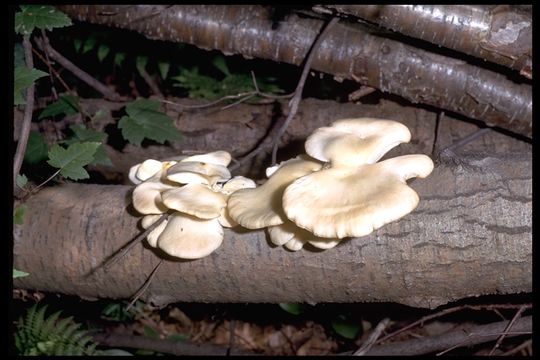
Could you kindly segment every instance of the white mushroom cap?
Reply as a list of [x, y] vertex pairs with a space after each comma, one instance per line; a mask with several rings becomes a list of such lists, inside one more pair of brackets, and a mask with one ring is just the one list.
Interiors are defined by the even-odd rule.
[[167, 179], [182, 184], [197, 183], [207, 185], [213, 185], [218, 182], [223, 182], [229, 180], [231, 177], [230, 171], [225, 166], [217, 164], [213, 164], [205, 162], [191, 161], [182, 161], [170, 167], [167, 171]]
[[[147, 236], [147, 241], [150, 246], [155, 247], [157, 246], [157, 241], [159, 237], [165, 228], [169, 220], [165, 220], [151, 231]], [[144, 229], [148, 229], [154, 223], [159, 220], [162, 215], [145, 215], [141, 221], [141, 225]]]
[[151, 181], [156, 178], [154, 177], [136, 186], [132, 194], [132, 200], [134, 208], [141, 214], [159, 214], [167, 212], [167, 207], [162, 203], [161, 193], [166, 190], [173, 189], [173, 186], [157, 181]]
[[256, 183], [251, 179], [241, 176], [235, 176], [230, 180], [223, 185], [221, 189], [221, 192], [227, 195], [229, 195], [241, 189], [250, 188], [256, 188]]
[[144, 181], [150, 178], [160, 171], [162, 170], [162, 163], [163, 162], [152, 159], [148, 159], [143, 162], [140, 165], [137, 170], [136, 175], [137, 178]]
[[230, 216], [226, 207], [224, 207], [221, 211], [221, 213], [218, 219], [218, 222], [224, 227], [231, 228], [237, 226], [238, 224]]
[[174, 213], [169, 218], [168, 223], [158, 239], [157, 246], [169, 255], [180, 258], [187, 259], [196, 259], [204, 257], [210, 254], [214, 251], [221, 245], [224, 236], [223, 229], [217, 219], [204, 220], [180, 213]]
[[267, 228], [272, 243], [276, 245], [284, 245], [291, 250], [298, 247], [298, 251], [307, 242], [320, 249], [329, 249], [334, 247], [342, 240], [338, 239], [321, 238], [314, 235], [306, 230], [299, 227], [294, 223], [290, 221], [285, 221], [282, 225], [272, 226]]
[[325, 162], [331, 162], [332, 166], [355, 166], [375, 163], [390, 150], [401, 143], [410, 142], [411, 134], [406, 126], [396, 121], [370, 118], [360, 118], [358, 119], [345, 119], [334, 122], [332, 126], [319, 128], [309, 136], [305, 144], [306, 152], [312, 157]]
[[164, 191], [161, 195], [163, 204], [170, 209], [176, 210], [180, 212], [192, 215], [202, 219], [210, 219], [219, 217], [223, 208], [227, 206], [227, 196], [219, 192], [215, 192], [204, 185], [193, 183], [185, 186]]
[[306, 156], [299, 156], [283, 163], [283, 165], [270, 177], [266, 183], [257, 188], [249, 189], [242, 189], [235, 192], [229, 197], [228, 206], [229, 215], [238, 223], [242, 226], [249, 229], [255, 229], [282, 224], [286, 218], [281, 205], [281, 198], [284, 190], [291, 182], [300, 177], [318, 170], [322, 167], [322, 164]]
[[138, 185], [138, 184], [142, 183], [142, 180], [138, 179], [136, 176], [138, 170], [141, 164], [136, 164], [130, 168], [128, 176], [129, 180], [134, 184]]
[[217, 151], [204, 154], [189, 156], [179, 161], [182, 162], [202, 162], [211, 164], [216, 165], [220, 165], [226, 167], [230, 164], [231, 160], [231, 156], [228, 152], [219, 150], [221, 151]]
[[431, 159], [425, 155], [407, 155], [389, 159], [378, 163], [359, 166], [355, 168], [342, 167], [325, 169], [300, 178], [287, 187], [283, 195], [283, 207], [287, 217], [299, 226], [320, 237], [341, 239], [350, 236], [365, 236], [387, 223], [399, 219], [415, 209], [419, 201], [417, 193], [407, 185], [406, 180], [413, 177], [426, 177], [432, 172], [434, 165]]

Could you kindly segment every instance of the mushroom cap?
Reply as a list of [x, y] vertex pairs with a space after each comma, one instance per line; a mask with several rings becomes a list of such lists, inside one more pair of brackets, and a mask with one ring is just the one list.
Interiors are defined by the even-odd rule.
[[288, 185], [296, 179], [300, 177], [318, 170], [322, 167], [321, 163], [306, 156], [299, 156], [285, 162], [264, 184], [259, 187], [250, 189], [241, 189], [230, 195], [227, 208], [232, 219], [242, 226], [249, 229], [255, 229], [282, 224], [286, 218], [281, 205], [281, 200], [283, 192]]
[[138, 179], [136, 175], [139, 168], [141, 164], [136, 164], [130, 168], [128, 175], [129, 180], [134, 184], [138, 185], [138, 184], [142, 183], [142, 180]]
[[132, 202], [134, 207], [139, 213], [147, 215], [148, 214], [161, 214], [167, 212], [168, 208], [162, 203], [161, 192], [174, 188], [174, 186], [157, 181], [151, 181], [156, 178], [154, 176], [148, 180], [136, 186], [132, 194]]
[[427, 155], [406, 155], [389, 159], [378, 163], [359, 166], [355, 168], [343, 167], [325, 169], [300, 178], [287, 187], [283, 195], [283, 207], [287, 217], [300, 227], [305, 229], [320, 237], [341, 239], [350, 236], [365, 236], [387, 223], [399, 219], [413, 210], [419, 202], [418, 194], [406, 184], [406, 180], [413, 177], [427, 177], [435, 167], [432, 161]]
[[219, 165], [227, 167], [230, 163], [232, 158], [229, 152], [219, 150], [221, 151], [217, 151], [204, 154], [195, 155], [184, 158], [179, 161], [182, 162], [202, 162], [211, 164], [215, 165]]
[[226, 207], [225, 207], [223, 208], [222, 208], [220, 216], [218, 218], [218, 222], [224, 227], [230, 228], [234, 227], [238, 225], [230, 216]]
[[174, 188], [163, 192], [161, 198], [164, 205], [170, 209], [195, 216], [202, 219], [210, 219], [219, 217], [223, 208], [227, 206], [227, 196], [219, 192], [215, 192], [204, 185], [195, 183], [191, 183], [178, 188]]
[[230, 172], [224, 165], [214, 164], [208, 162], [190, 161], [182, 161], [168, 168], [166, 176], [168, 180], [183, 184], [197, 183], [205, 185], [212, 185], [218, 182], [223, 182], [229, 180], [231, 176]]
[[250, 188], [256, 188], [256, 183], [251, 179], [241, 176], [235, 176], [224, 184], [221, 189], [221, 192], [227, 195], [229, 195], [241, 189]]
[[410, 141], [411, 133], [405, 125], [392, 120], [369, 118], [361, 118], [357, 119], [345, 119], [336, 121], [329, 127], [323, 127], [316, 130], [308, 137], [305, 143], [306, 152], [316, 159], [326, 162], [331, 162], [332, 166], [355, 166], [375, 163], [390, 150], [401, 143]]
[[[147, 235], [147, 241], [150, 246], [155, 247], [157, 246], [157, 241], [159, 237], [165, 228], [169, 220], [165, 220], [161, 223]], [[158, 220], [163, 215], [147, 215], [142, 218], [141, 222], [141, 226], [145, 229], [147, 229]]]
[[307, 242], [320, 249], [329, 249], [334, 247], [341, 241], [340, 239], [322, 238], [318, 237], [306, 230], [299, 227], [291, 221], [285, 221], [282, 225], [272, 226], [267, 228], [272, 243], [276, 245], [285, 245], [295, 238], [295, 242], [291, 242], [288, 248], [292, 250], [290, 247], [298, 247], [298, 240], [302, 245], [300, 248]]
[[137, 178], [143, 181], [147, 180], [153, 176], [157, 173], [162, 170], [162, 162], [157, 160], [151, 159], [147, 159], [141, 163], [137, 170], [136, 175]]
[[291, 240], [284, 244], [284, 247], [292, 251], [297, 251], [303, 248], [304, 245], [306, 241], [303, 239], [294, 237]]
[[167, 225], [159, 237], [157, 242], [157, 246], [169, 255], [180, 258], [187, 259], [196, 259], [204, 257], [210, 254], [214, 251], [221, 245], [224, 236], [223, 229], [217, 219], [206, 220], [200, 219], [184, 214], [176, 212], [170, 216]]

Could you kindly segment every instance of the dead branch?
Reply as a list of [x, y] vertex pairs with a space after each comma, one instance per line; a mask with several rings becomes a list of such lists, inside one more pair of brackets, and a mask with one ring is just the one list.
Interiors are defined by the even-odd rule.
[[530, 12], [525, 12], [508, 5], [360, 5], [324, 5], [324, 7], [361, 18], [398, 32], [471, 55], [478, 58], [506, 66], [516, 70], [528, 78], [532, 79], [532, 17]]
[[[532, 133], [532, 93], [530, 85], [514, 83], [500, 74], [468, 64], [464, 61], [445, 57], [409, 46], [394, 40], [370, 34], [360, 27], [338, 23], [323, 42], [313, 62], [313, 69], [351, 79], [355, 76], [365, 85], [398, 95], [414, 103], [423, 103], [449, 110], [480, 120], [491, 126], [498, 126], [531, 137]], [[240, 53], [247, 57], [257, 57], [300, 65], [321, 26], [321, 20], [302, 18], [292, 14], [274, 31], [267, 8], [259, 6], [211, 6], [177, 5], [169, 7], [167, 11], [155, 12], [160, 6], [67, 5], [58, 7], [75, 19], [135, 30], [153, 39], [187, 42], [206, 49], [218, 49], [226, 53]], [[146, 21], [136, 21], [142, 17]]]

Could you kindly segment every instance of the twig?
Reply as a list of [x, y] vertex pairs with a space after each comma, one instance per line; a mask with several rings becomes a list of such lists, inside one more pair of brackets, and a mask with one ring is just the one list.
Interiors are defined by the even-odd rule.
[[97, 270], [101, 269], [105, 270], [111, 266], [116, 263], [128, 253], [134, 246], [142, 241], [147, 235], [164, 221], [168, 219], [169, 214], [163, 214], [160, 218], [143, 232], [136, 236], [136, 237], [110, 256], [108, 259], [85, 275], [84, 276], [85, 278], [89, 277], [94, 274]]
[[492, 129], [489, 127], [485, 128], [484, 128], [477, 130], [456, 142], [442, 150], [439, 155], [446, 155], [451, 157], [455, 156], [454, 150], [460, 147], [465, 145], [470, 142], [490, 131]]
[[[26, 94], [26, 102], [22, 126], [14, 159], [13, 178], [13, 184], [15, 185], [17, 176], [21, 168], [28, 140], [31, 124], [32, 116], [34, 108], [34, 100], [35, 86], [33, 82], [27, 89]], [[23, 44], [25, 55], [25, 60], [27, 68], [32, 69], [33, 67], [32, 47], [29, 35], [23, 35]]]
[[[123, 347], [148, 350], [175, 355], [213, 355], [220, 356], [225, 355], [227, 350], [226, 347], [209, 344], [197, 344], [192, 341], [175, 341], [171, 340], [150, 338], [145, 336], [129, 335], [112, 333], [106, 334], [101, 333], [93, 335], [93, 340], [105, 346], [116, 347]], [[249, 352], [244, 350], [238, 349], [233, 353], [240, 355], [252, 355], [257, 356], [258, 354]]]
[[228, 357], [231, 354], [234, 344], [235, 337], [236, 321], [235, 319], [231, 319], [229, 325], [229, 335], [230, 333], [229, 339], [229, 343], [228, 348], [226, 354]]
[[[57, 71], [50, 65], [50, 61], [48, 64], [48, 55], [46, 60], [35, 48], [32, 48], [32, 50], [36, 56], [38, 56], [43, 63], [49, 66], [49, 69], [54, 76], [56, 77], [66, 90], [68, 92], [74, 94], [74, 91], [70, 89], [68, 85], [65, 82]], [[48, 53], [44, 52], [45, 56], [46, 55]]]
[[30, 190], [26, 192], [26, 194], [22, 197], [21, 201], [25, 202], [28, 197], [36, 192], [44, 185], [52, 179], [57, 175], [59, 174], [62, 169], [59, 169], [54, 173], [47, 179], [40, 184], [36, 186]]
[[514, 354], [518, 352], [531, 347], [532, 345], [532, 339], [528, 339], [521, 344], [510, 350], [500, 355], [503, 356], [509, 356]]
[[[58, 95], [56, 89], [54, 85], [54, 80], [52, 72], [52, 66], [49, 58], [47, 52], [45, 52], [46, 60], [46, 64], [49, 70], [49, 75], [51, 83], [51, 89], [53, 96], [55, 100], [58, 100]], [[43, 38], [48, 40], [46, 33], [44, 29], [41, 29], [41, 33]]]
[[155, 95], [161, 98], [163, 98], [164, 97], [158, 86], [154, 80], [148, 73], [145, 68], [142, 67], [138, 67], [138, 71], [141, 76], [145, 81]]
[[390, 323], [390, 319], [388, 318], [384, 318], [386, 319], [381, 320], [373, 331], [369, 336], [362, 346], [355, 352], [352, 354], [358, 356], [362, 356], [366, 354], [369, 350], [375, 343], [384, 330], [389, 324]]
[[276, 135], [274, 142], [272, 153], [272, 165], [276, 164], [276, 159], [277, 151], [280, 139], [286, 130], [295, 115], [296, 115], [303, 91], [304, 85], [311, 67], [311, 64], [318, 48], [320, 44], [334, 24], [338, 22], [340, 18], [333, 17], [319, 35], [309, 50], [307, 58], [300, 79], [296, 88], [295, 93], [289, 104], [289, 113], [284, 123]]
[[96, 79], [78, 67], [55, 50], [47, 41], [49, 39], [36, 39], [36, 42], [41, 49], [48, 54], [51, 58], [55, 60], [72, 73], [84, 82], [96, 90], [101, 93], [107, 98], [114, 101], [120, 100], [121, 98], [118, 94]]
[[126, 308], [126, 311], [129, 311], [133, 305], [142, 295], [147, 289], [151, 283], [151, 282], [155, 276], [155, 275], [162, 264], [164, 259], [160, 259], [160, 260], [151, 273], [147, 279], [138, 291], [134, 295], [132, 300]]
[[505, 333], [502, 334], [497, 341], [488, 355], [490, 356], [493, 355], [496, 350], [497, 350], [504, 339], [506, 335], [506, 332], [510, 331], [515, 322], [521, 315], [525, 310], [527, 308], [523, 305], [516, 313], [505, 329]]
[[363, 85], [361, 85], [361, 87], [357, 90], [353, 92], [348, 95], [348, 100], [351, 102], [359, 100], [359, 99], [372, 93], [377, 90], [375, 88]]
[[387, 340], [405, 331], [422, 324], [427, 321], [435, 319], [454, 312], [460, 311], [465, 309], [478, 310], [490, 310], [495, 308], [504, 309], [513, 309], [520, 308], [524, 306], [528, 308], [532, 307], [532, 304], [528, 303], [526, 304], [494, 304], [472, 305], [463, 305], [451, 308], [445, 309], [434, 314], [429, 315], [425, 316], [418, 320], [410, 324], [391, 333], [380, 339], [376, 342], [377, 344]]

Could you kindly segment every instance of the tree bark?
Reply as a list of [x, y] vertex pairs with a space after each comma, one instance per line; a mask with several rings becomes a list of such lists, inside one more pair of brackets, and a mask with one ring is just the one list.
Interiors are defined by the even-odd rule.
[[[249, 231], [240, 228], [226, 229], [223, 245], [210, 256], [193, 261], [166, 259], [142, 299], [161, 305], [178, 301], [211, 302], [353, 302], [390, 301], [412, 306], [433, 308], [457, 299], [486, 294], [532, 292], [531, 179], [531, 151], [519, 153], [474, 155], [465, 153], [459, 160], [443, 158], [428, 178], [415, 180], [410, 184], [420, 195], [421, 200], [417, 209], [399, 221], [387, 225], [368, 236], [343, 241], [336, 248], [325, 251], [306, 249], [296, 252], [270, 246], [264, 231]], [[14, 228], [14, 267], [30, 273], [27, 277], [13, 279], [16, 287], [78, 295], [84, 297], [127, 298], [134, 294], [158, 262], [161, 254], [145, 246], [136, 246], [125, 258], [105, 272], [98, 271], [90, 280], [80, 277], [97, 266], [139, 232], [138, 217], [128, 205], [130, 186], [68, 184], [42, 190], [28, 200], [24, 223]]]
[[[486, 122], [489, 126], [498, 126], [526, 136], [532, 137], [532, 93], [530, 85], [514, 83], [500, 74], [468, 64], [464, 61], [450, 58], [409, 46], [394, 40], [369, 34], [361, 28], [341, 23], [336, 25], [320, 45], [311, 68], [343, 78], [354, 79], [366, 85], [401, 96], [415, 103], [423, 103], [449, 110]], [[322, 20], [301, 18], [293, 13], [273, 31], [268, 9], [260, 6], [192, 6], [128, 5], [124, 6], [108, 5], [65, 5], [58, 8], [76, 19], [139, 31], [149, 38], [190, 43], [205, 49], [218, 49], [226, 54], [239, 53], [247, 57], [258, 57], [300, 65], [313, 41], [323, 24]]]
[[341, 13], [356, 16], [398, 32], [471, 55], [475, 57], [509, 67], [518, 71], [527, 78], [532, 79], [532, 14], [507, 5], [494, 6], [478, 5], [326, 5], [325, 7], [334, 9]]

